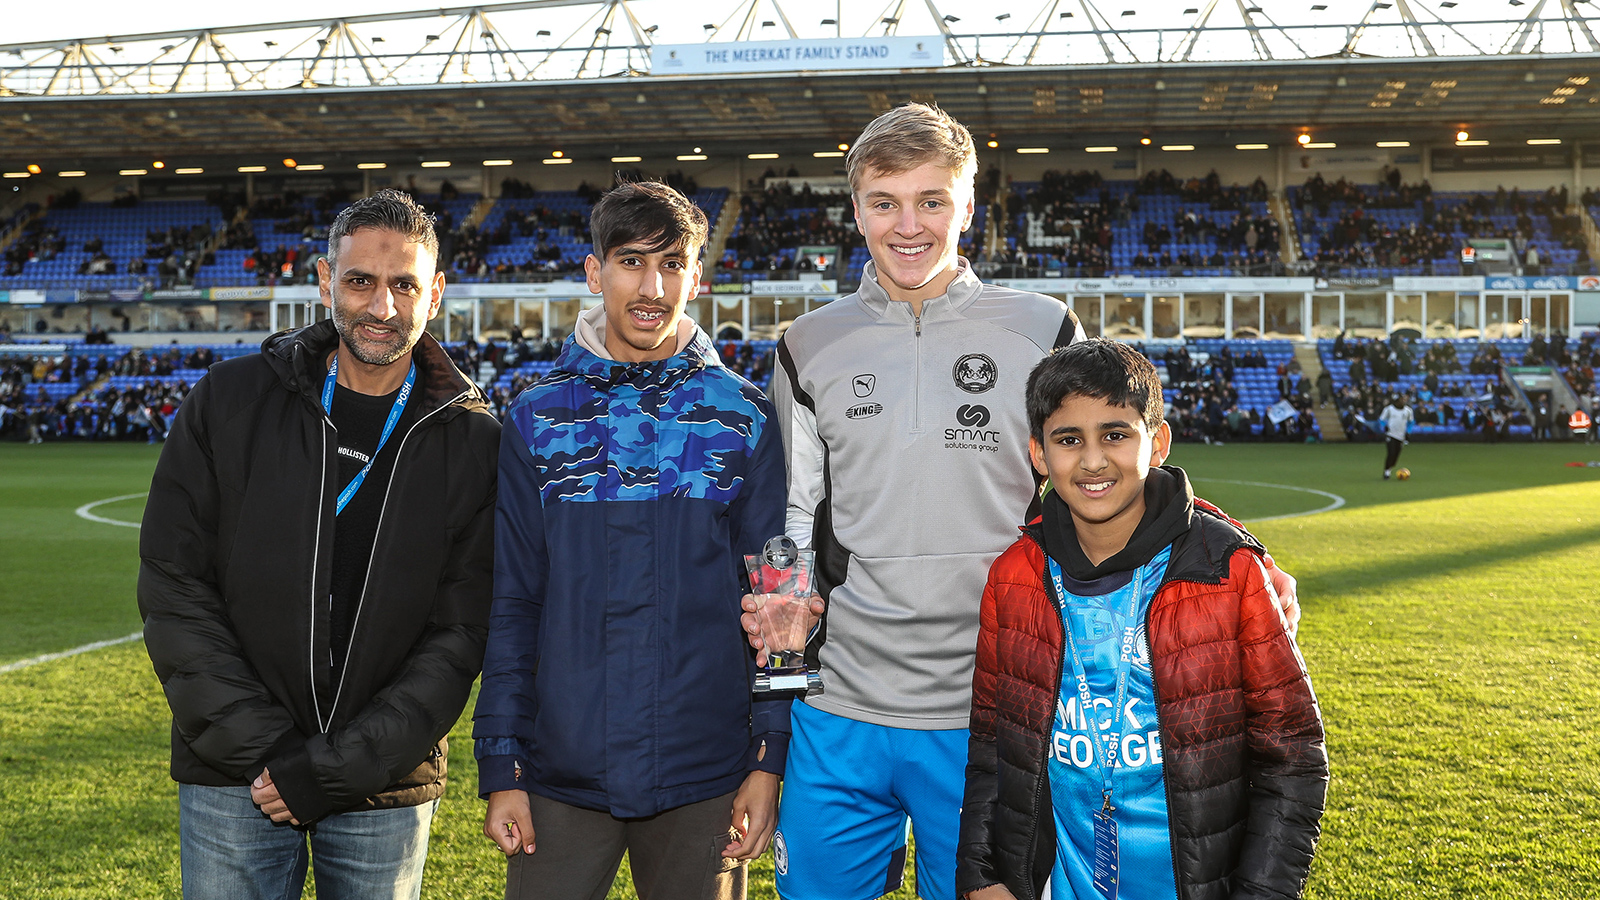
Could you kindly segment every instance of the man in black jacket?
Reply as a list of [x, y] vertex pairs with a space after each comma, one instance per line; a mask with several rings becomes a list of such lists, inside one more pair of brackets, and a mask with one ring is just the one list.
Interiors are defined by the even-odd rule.
[[464, 377], [423, 328], [439, 309], [443, 286], [432, 219], [403, 194], [386, 190], [343, 211], [330, 229], [329, 257], [318, 264], [322, 298], [333, 319], [267, 339], [260, 354], [216, 364], [181, 406], [154, 476], [143, 523], [138, 593], [148, 650], [173, 714], [171, 775], [178, 783], [184, 897], [298, 898], [305, 880], [308, 834], [319, 889], [332, 897], [418, 897], [431, 816], [445, 785], [445, 736], [462, 710], [482, 661], [491, 589], [493, 516], [499, 429], [480, 390]]

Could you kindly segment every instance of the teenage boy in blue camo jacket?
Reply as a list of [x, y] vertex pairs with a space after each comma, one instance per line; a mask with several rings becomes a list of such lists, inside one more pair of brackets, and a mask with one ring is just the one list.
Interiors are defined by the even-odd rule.
[[722, 364], [709, 337], [682, 313], [699, 288], [707, 223], [704, 214], [678, 192], [657, 183], [624, 184], [598, 200], [591, 215], [595, 252], [585, 261], [588, 284], [604, 304], [583, 314], [551, 373], [512, 402], [504, 431], [496, 528], [495, 595], [475, 732], [481, 791], [489, 801], [484, 831], [508, 856], [508, 898], [605, 898], [625, 850], [643, 900], [744, 897], [746, 862], [763, 852], [772, 834], [788, 738], [788, 701], [752, 702], [754, 663], [739, 626], [744, 554], [758, 553], [767, 538], [783, 533], [786, 485], [781, 440], [765, 396]]

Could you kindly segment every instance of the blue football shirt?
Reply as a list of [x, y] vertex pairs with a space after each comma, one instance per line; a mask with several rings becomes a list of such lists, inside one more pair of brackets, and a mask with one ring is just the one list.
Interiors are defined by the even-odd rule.
[[[1062, 599], [1065, 638], [1076, 642], [1092, 697], [1092, 709], [1082, 709], [1069, 650], [1065, 650], [1048, 769], [1057, 839], [1057, 855], [1050, 882], [1051, 900], [1101, 900], [1103, 894], [1093, 886], [1093, 814], [1102, 808], [1103, 781], [1094, 740], [1106, 741], [1120, 729], [1125, 738], [1112, 766], [1114, 818], [1118, 826], [1119, 866], [1117, 900], [1173, 900], [1177, 897], [1149, 648], [1145, 625], [1147, 611], [1166, 569], [1171, 549], [1166, 548], [1138, 571], [1117, 573], [1093, 582], [1079, 582], [1062, 573], [1066, 593]], [[1112, 716], [1123, 629], [1131, 598], [1133, 603], [1136, 637], [1121, 724]]]

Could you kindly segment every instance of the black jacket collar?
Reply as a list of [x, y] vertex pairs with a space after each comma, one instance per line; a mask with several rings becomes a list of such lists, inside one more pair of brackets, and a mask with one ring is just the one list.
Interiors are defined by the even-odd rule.
[[1071, 514], [1064, 500], [1053, 489], [1043, 500], [1042, 529], [1046, 552], [1060, 564], [1064, 572], [1080, 582], [1094, 581], [1116, 572], [1130, 572], [1146, 564], [1188, 529], [1193, 509], [1193, 498], [1182, 470], [1151, 469], [1144, 486], [1145, 512], [1126, 546], [1098, 565], [1092, 564], [1085, 555], [1076, 536]]
[[[336, 348], [339, 338], [333, 322], [329, 319], [309, 326], [272, 335], [262, 343], [262, 352], [286, 387], [302, 395], [320, 409], [320, 394], [327, 370], [326, 356]], [[420, 415], [424, 417], [447, 405], [455, 405], [467, 409], [488, 409], [487, 399], [483, 392], [459, 370], [435, 338], [425, 332], [413, 349], [413, 359], [417, 365], [420, 383]]]
[[[1071, 543], [1063, 552], [1055, 545], [1069, 542], [1050, 535], [1051, 527], [1045, 523], [1052, 500], [1061, 505], [1061, 513], [1066, 514], [1065, 503], [1052, 494], [1045, 498], [1046, 515], [1034, 519], [1024, 530], [1073, 577], [1089, 581], [1112, 572], [1142, 566], [1170, 543], [1172, 550], [1163, 581], [1181, 580], [1218, 585], [1227, 578], [1231, 553], [1242, 547], [1263, 556], [1267, 551], [1247, 530], [1218, 512], [1203, 500], [1196, 502], [1184, 470], [1175, 466], [1164, 466], [1152, 471], [1152, 478], [1146, 483], [1146, 514], [1126, 548], [1097, 567], [1090, 567], [1074, 535], [1067, 533]], [[1075, 571], [1069, 555], [1075, 553], [1083, 567]], [[1158, 472], [1170, 477], [1170, 481], [1154, 473]], [[1158, 491], [1152, 504], [1152, 489]], [[1154, 484], [1164, 480], [1165, 487]]]

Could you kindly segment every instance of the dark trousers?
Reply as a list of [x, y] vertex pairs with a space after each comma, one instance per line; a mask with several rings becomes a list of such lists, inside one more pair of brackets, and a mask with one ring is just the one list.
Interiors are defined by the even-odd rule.
[[607, 813], [578, 808], [529, 793], [536, 851], [530, 856], [520, 853], [508, 860], [506, 900], [605, 900], [626, 850], [635, 888], [640, 900], [743, 900], [746, 895], [746, 863], [721, 856], [724, 849], [737, 839], [731, 825], [734, 793], [684, 806], [642, 819], [618, 819]]
[[1387, 440], [1387, 450], [1384, 468], [1386, 471], [1392, 469], [1398, 460], [1405, 443], [1390, 436]]

